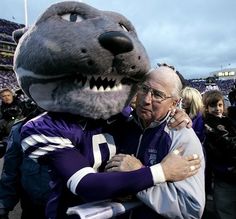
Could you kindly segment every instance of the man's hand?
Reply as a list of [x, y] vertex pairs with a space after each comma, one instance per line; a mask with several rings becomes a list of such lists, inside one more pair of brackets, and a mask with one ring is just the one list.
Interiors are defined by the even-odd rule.
[[196, 154], [191, 155], [183, 157], [184, 156], [178, 155], [182, 152], [182, 148], [178, 148], [172, 152], [167, 155], [161, 162], [161, 166], [162, 166], [166, 181], [178, 181], [183, 180], [187, 178], [196, 174], [201, 165], [200, 164], [200, 160], [198, 155]]
[[132, 155], [124, 154], [118, 154], [114, 156], [108, 161], [106, 167], [105, 165], [105, 170], [108, 172], [112, 172], [116, 171], [125, 172], [139, 169], [143, 166], [141, 162], [137, 158]]
[[169, 124], [167, 124], [169, 128], [171, 128], [180, 129], [185, 127], [190, 128], [192, 127], [192, 121], [188, 115], [184, 110], [177, 108], [175, 110], [171, 112], [171, 118], [168, 123]]
[[[183, 157], [179, 154], [184, 150], [180, 147], [174, 151], [170, 153], [161, 161], [161, 165], [165, 176], [166, 181], [178, 181], [183, 180], [191, 176], [195, 175], [200, 167], [200, 161], [199, 156], [195, 154]], [[124, 172], [131, 171], [139, 169], [143, 167], [143, 164], [137, 158], [132, 155], [122, 154], [117, 154], [110, 159], [104, 169], [108, 172], [112, 172], [117, 171]]]

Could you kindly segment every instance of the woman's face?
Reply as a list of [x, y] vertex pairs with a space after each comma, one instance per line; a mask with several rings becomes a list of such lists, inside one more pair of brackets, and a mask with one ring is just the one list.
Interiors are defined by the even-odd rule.
[[208, 109], [208, 113], [209, 113], [217, 117], [222, 117], [224, 111], [224, 107], [223, 100], [219, 100], [216, 104], [211, 106], [209, 105], [207, 109]]

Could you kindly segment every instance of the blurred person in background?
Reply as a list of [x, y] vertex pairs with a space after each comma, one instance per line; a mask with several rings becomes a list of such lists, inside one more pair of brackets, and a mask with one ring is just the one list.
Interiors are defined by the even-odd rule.
[[219, 219], [236, 219], [236, 151], [236, 127], [232, 120], [229, 117], [225, 116], [225, 110], [224, 97], [220, 91], [216, 90], [212, 90], [204, 93], [203, 97], [204, 109], [205, 107], [204, 116], [205, 128], [206, 134], [206, 138], [204, 144], [205, 150], [206, 148], [207, 164], [211, 167], [213, 174], [213, 200], [216, 214]]
[[228, 95], [228, 98], [230, 102], [231, 106], [236, 106], [236, 83], [234, 83], [234, 85], [231, 89], [231, 90]]
[[23, 111], [23, 106], [21, 101], [17, 98], [12, 90], [8, 88], [5, 88], [0, 91], [1, 105], [1, 110], [0, 129], [0, 156], [1, 158], [4, 154], [6, 149], [6, 145], [7, 145], [6, 139], [10, 132], [10, 130], [15, 121], [21, 119], [25, 116], [22, 115]]
[[192, 123], [192, 128], [193, 128], [201, 143], [203, 143], [205, 137], [204, 130], [204, 125], [202, 113], [203, 111], [203, 105], [201, 93], [196, 89], [192, 87], [188, 87], [188, 86], [181, 90], [181, 92], [180, 95], [182, 99], [181, 106], [189, 116], [191, 118], [193, 125]]
[[22, 126], [30, 119], [38, 115], [44, 111], [38, 108], [30, 114], [27, 118], [21, 120], [13, 125], [7, 141], [8, 142], [6, 152], [4, 156], [3, 168], [0, 180], [0, 219], [8, 219], [9, 212], [13, 210], [20, 200], [21, 212], [21, 219], [45, 219], [45, 208], [47, 201], [50, 189], [49, 184], [50, 179], [47, 166], [39, 164], [26, 156], [24, 156], [20, 142], [20, 131]]
[[0, 159], [4, 154], [6, 149], [7, 143], [7, 138], [14, 123], [22, 119], [30, 113], [36, 109], [36, 105], [30, 104], [26, 101], [19, 98], [19, 95], [17, 95], [9, 88], [3, 88], [0, 92], [1, 104], [0, 113], [1, 111], [0, 126]]

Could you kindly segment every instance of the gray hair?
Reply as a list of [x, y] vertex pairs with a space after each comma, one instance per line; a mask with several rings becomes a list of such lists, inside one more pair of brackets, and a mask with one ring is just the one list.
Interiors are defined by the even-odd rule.
[[170, 66], [166, 64], [160, 64], [155, 68], [150, 69], [146, 75], [146, 78], [148, 78], [150, 74], [151, 74], [157, 70], [159, 70], [161, 68], [165, 68], [169, 70], [168, 72], [170, 72], [173, 74], [173, 78], [171, 75], [171, 83], [172, 87], [171, 96], [173, 96], [175, 98], [179, 99], [180, 97], [180, 93], [183, 87], [182, 81], [181, 80], [178, 74], [177, 73], [177, 72], [173, 66]]

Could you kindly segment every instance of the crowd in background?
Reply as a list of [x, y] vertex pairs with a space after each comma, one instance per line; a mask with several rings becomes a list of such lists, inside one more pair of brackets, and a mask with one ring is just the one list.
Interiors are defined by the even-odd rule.
[[6, 88], [6, 87], [10, 88], [14, 91], [19, 89], [19, 86], [16, 79], [15, 74], [12, 70], [7, 70], [9, 71], [4, 70], [0, 70], [0, 89]]
[[13, 43], [14, 41], [11, 36], [12, 32], [17, 29], [19, 29], [23, 27], [24, 27], [24, 25], [9, 21], [4, 19], [0, 19], [0, 40], [4, 40], [8, 42], [12, 42]]
[[3, 54], [0, 53], [0, 56], [1, 64], [6, 65], [12, 65], [13, 61], [13, 56], [10, 56]]

